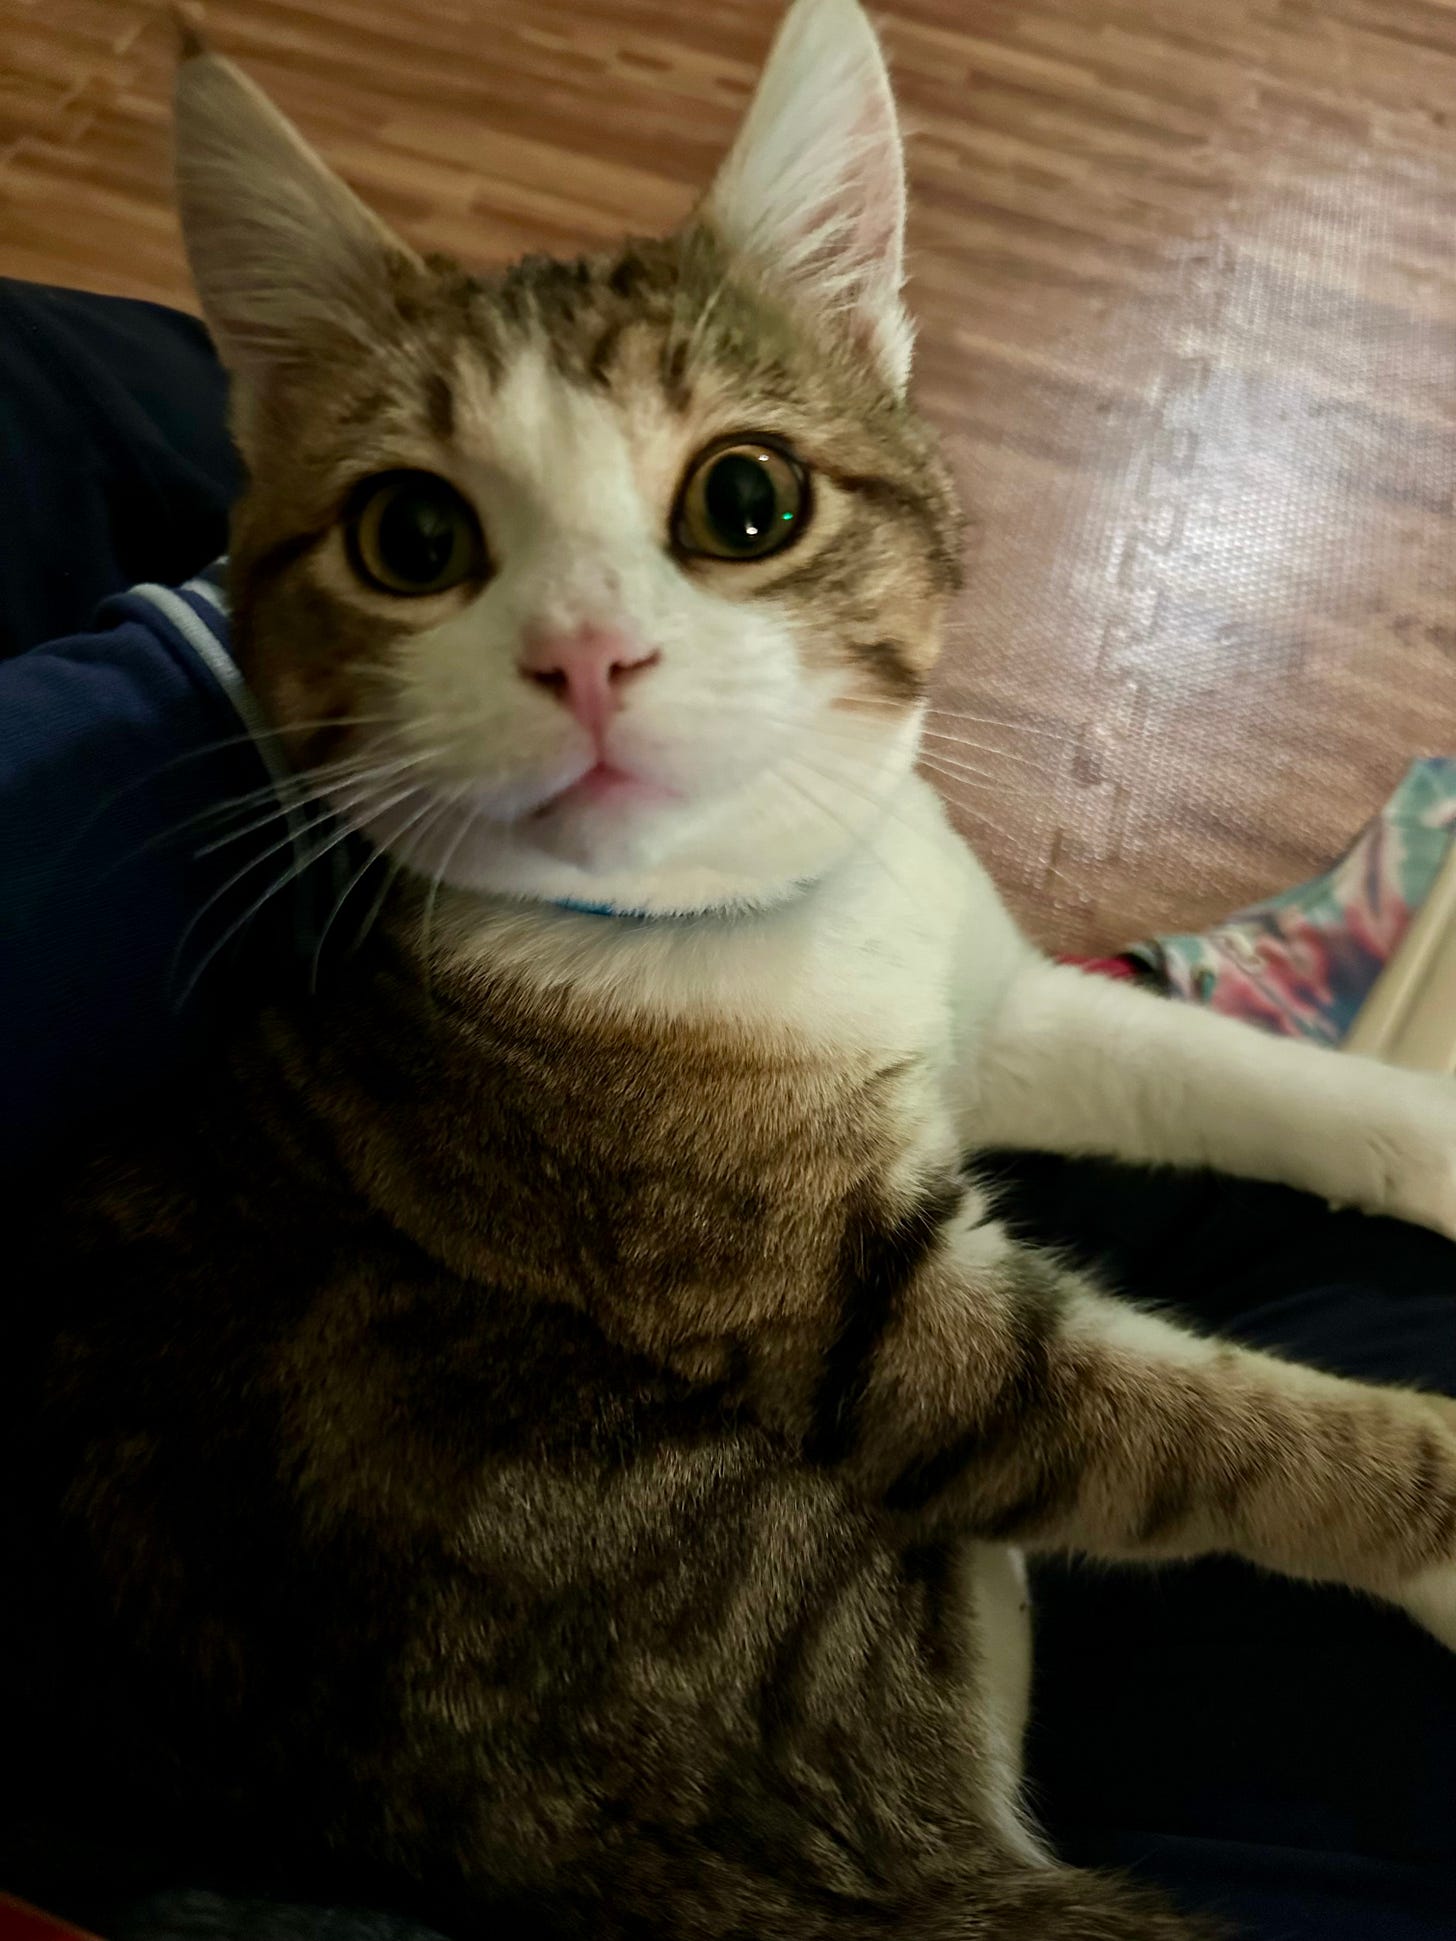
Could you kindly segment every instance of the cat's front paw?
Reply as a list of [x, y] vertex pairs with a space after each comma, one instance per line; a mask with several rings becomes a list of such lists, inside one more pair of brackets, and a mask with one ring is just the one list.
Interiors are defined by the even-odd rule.
[[1422, 1160], [1407, 1167], [1395, 1181], [1388, 1208], [1379, 1209], [1414, 1224], [1426, 1227], [1456, 1241], [1456, 1153], [1435, 1152], [1423, 1155]]
[[1456, 1561], [1432, 1567], [1406, 1582], [1396, 1594], [1394, 1600], [1417, 1622], [1451, 1650], [1456, 1651]]
[[1372, 1129], [1371, 1158], [1376, 1179], [1372, 1211], [1390, 1214], [1456, 1239], [1456, 1078], [1388, 1070], [1382, 1074], [1387, 1089], [1386, 1108]]

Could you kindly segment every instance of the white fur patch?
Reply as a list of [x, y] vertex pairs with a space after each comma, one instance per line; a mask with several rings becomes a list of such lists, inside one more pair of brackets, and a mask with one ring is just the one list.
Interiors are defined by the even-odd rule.
[[708, 200], [707, 211], [724, 237], [757, 264], [765, 276], [810, 310], [841, 314], [868, 344], [887, 378], [902, 390], [909, 374], [913, 332], [900, 300], [905, 208], [904, 163], [893, 96], [876, 37], [857, 0], [796, 0], [779, 33], [747, 118]]
[[1102, 1296], [1086, 1294], [1072, 1305], [1063, 1327], [1069, 1341], [1082, 1335], [1102, 1349], [1123, 1354], [1142, 1365], [1161, 1363], [1170, 1368], [1198, 1369], [1207, 1367], [1228, 1352], [1219, 1342], [1201, 1337], [1154, 1312]]
[[1023, 1748], [1030, 1703], [1033, 1645], [1031, 1603], [1024, 1558], [1020, 1551], [1007, 1546], [977, 1543], [968, 1547], [967, 1566], [971, 1573], [981, 1660], [981, 1686], [986, 1709], [987, 1742], [985, 1747], [983, 1797], [1004, 1842], [1020, 1858], [1034, 1865], [1049, 1865], [1052, 1857], [1030, 1823], [1022, 1802]]
[[[396, 642], [378, 679], [398, 720], [388, 737], [427, 758], [425, 781], [441, 800], [441, 814], [418, 821], [415, 801], [399, 802], [370, 832], [389, 843], [410, 820], [409, 862], [464, 888], [659, 912], [770, 905], [834, 865], [881, 819], [913, 766], [919, 722], [914, 710], [837, 709], [853, 673], [810, 667], [798, 647], [799, 618], [769, 597], [735, 599], [684, 570], [666, 542], [675, 484], [694, 452], [693, 436], [647, 386], [621, 397], [590, 391], [562, 377], [536, 348], [521, 353], [497, 386], [464, 362], [457, 372], [457, 483], [478, 508], [498, 569], [470, 604]], [[586, 625], [621, 633], [656, 663], [624, 692], [606, 734], [606, 757], [647, 786], [606, 813], [590, 802], [554, 802], [596, 759], [590, 732], [519, 667], [524, 643], [533, 632], [566, 633]]]
[[1450, 1649], [1456, 1650], [1456, 1561], [1428, 1569], [1407, 1582], [1393, 1598], [1411, 1617]]

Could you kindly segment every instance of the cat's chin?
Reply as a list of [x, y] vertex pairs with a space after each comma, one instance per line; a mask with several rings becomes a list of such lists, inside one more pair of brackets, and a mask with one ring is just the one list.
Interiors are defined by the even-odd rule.
[[366, 833], [413, 872], [464, 891], [536, 891], [548, 899], [562, 894], [563, 878], [575, 887], [582, 878], [616, 878], [654, 870], [672, 851], [694, 821], [688, 804], [659, 786], [606, 769], [588, 773], [548, 802], [521, 815], [499, 820], [465, 804], [444, 815], [376, 819]]
[[598, 762], [567, 787], [551, 798], [536, 811], [533, 819], [543, 819], [585, 808], [609, 811], [642, 803], [665, 803], [675, 799], [675, 791], [604, 760]]
[[881, 794], [861, 788], [827, 805], [806, 798], [791, 776], [761, 771], [746, 788], [721, 796], [695, 796], [615, 773], [585, 772], [547, 799], [503, 813], [476, 800], [411, 804], [372, 821], [367, 833], [415, 877], [462, 894], [670, 915], [718, 909], [766, 908], [791, 897], [838, 865], [888, 813], [911, 776], [884, 776]]
[[604, 812], [587, 802], [544, 818], [515, 826], [516, 848], [594, 875], [652, 868], [664, 852], [661, 805], [633, 805], [626, 814], [617, 803]]
[[664, 786], [601, 761], [579, 779], [514, 826], [516, 837], [526, 848], [590, 872], [648, 867], [661, 856], [675, 805], [681, 806], [681, 798]]

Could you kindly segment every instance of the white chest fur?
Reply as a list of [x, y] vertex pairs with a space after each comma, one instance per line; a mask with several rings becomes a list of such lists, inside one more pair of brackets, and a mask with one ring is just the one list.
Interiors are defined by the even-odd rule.
[[766, 1043], [797, 1043], [858, 1059], [913, 1060], [937, 1076], [963, 1075], [981, 1029], [999, 1005], [1012, 978], [1037, 955], [1017, 929], [976, 858], [949, 827], [938, 797], [916, 776], [905, 783], [872, 836], [823, 879], [776, 907], [761, 912], [640, 920], [536, 906], [459, 900], [446, 917], [454, 947], [523, 976], [541, 989], [566, 989], [624, 1019], [724, 1023]]

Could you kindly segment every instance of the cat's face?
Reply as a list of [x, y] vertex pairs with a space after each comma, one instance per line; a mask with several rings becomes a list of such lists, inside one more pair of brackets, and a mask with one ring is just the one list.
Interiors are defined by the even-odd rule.
[[185, 62], [179, 81], [179, 172], [188, 240], [202, 295], [237, 382], [237, 423], [253, 483], [236, 519], [233, 562], [241, 654], [266, 707], [335, 804], [415, 869], [459, 886], [662, 910], [769, 899], [829, 866], [881, 812], [913, 763], [921, 698], [958, 564], [958, 515], [932, 440], [902, 402], [909, 336], [898, 303], [902, 179], [892, 106], [874, 40], [852, 0], [800, 0], [780, 40], [743, 133], [701, 214], [679, 237], [581, 263], [529, 260], [495, 279], [420, 260], [370, 218], [232, 68], [210, 57]]

